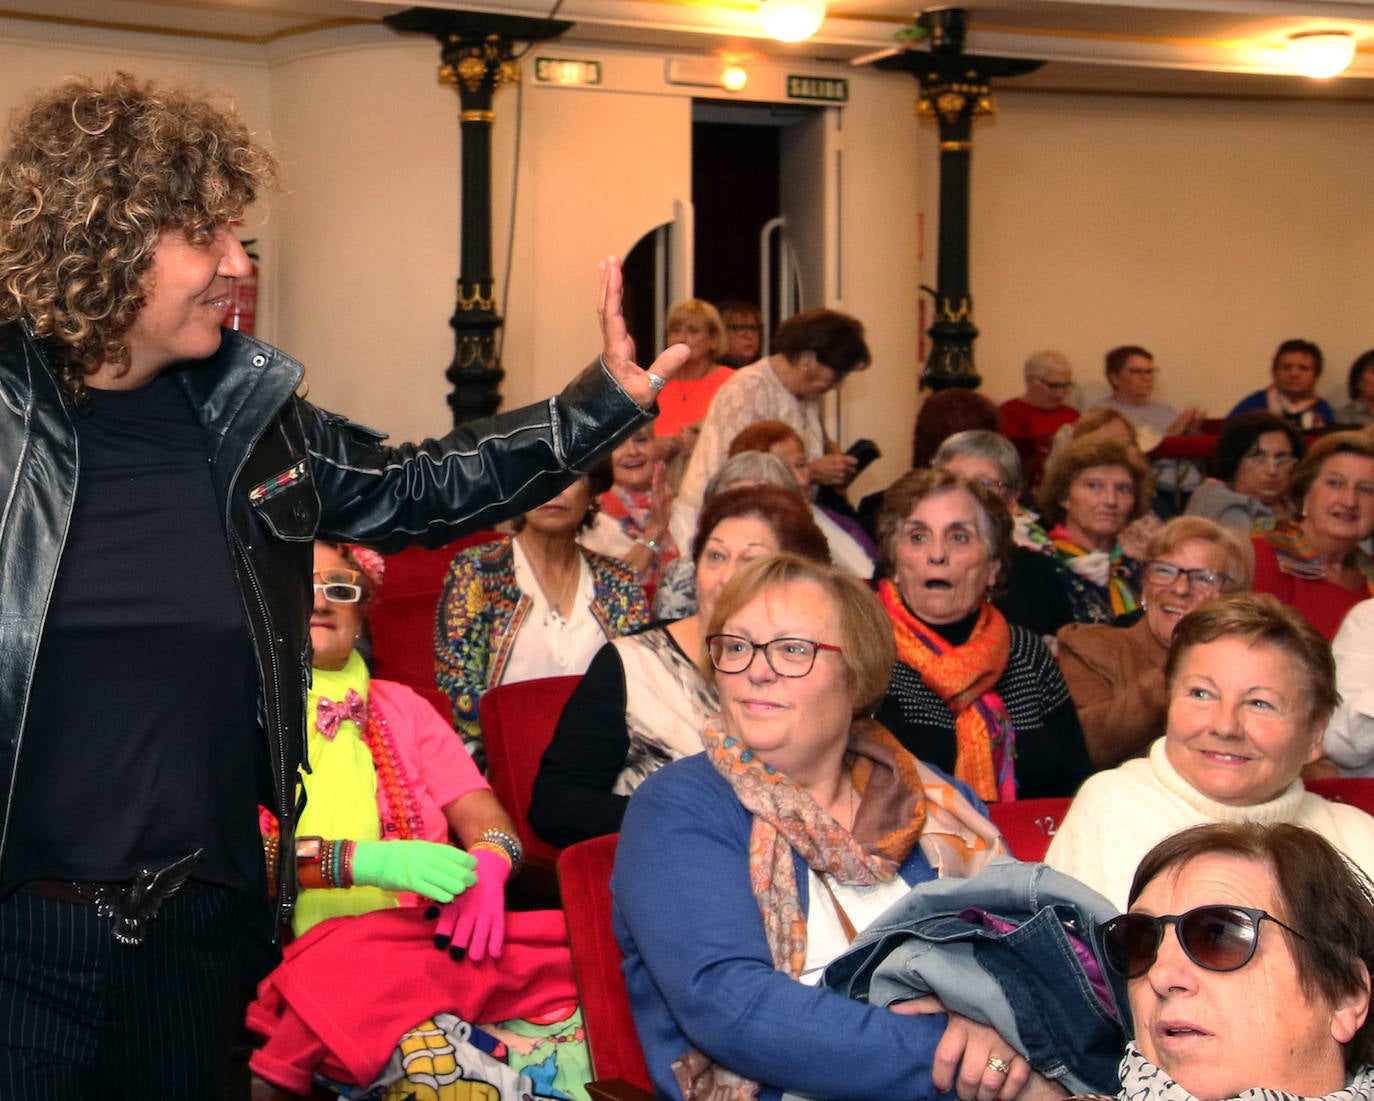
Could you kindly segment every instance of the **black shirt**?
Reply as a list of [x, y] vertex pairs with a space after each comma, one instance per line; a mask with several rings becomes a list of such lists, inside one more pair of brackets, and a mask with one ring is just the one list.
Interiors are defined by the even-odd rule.
[[261, 883], [263, 866], [256, 814], [260, 745], [256, 724], [257, 676], [250, 636], [221, 513], [211, 481], [205, 433], [177, 382], [165, 375], [134, 391], [93, 390], [74, 413], [80, 468], [74, 511], [46, 618], [31, 691], [3, 878], [6, 889], [29, 879], [122, 880], [146, 866], [161, 866], [204, 846], [206, 851], [192, 876], [230, 887], [249, 888]]

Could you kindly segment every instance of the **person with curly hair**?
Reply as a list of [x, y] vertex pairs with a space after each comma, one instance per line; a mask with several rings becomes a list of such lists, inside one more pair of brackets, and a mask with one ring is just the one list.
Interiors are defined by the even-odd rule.
[[[0, 600], [0, 773], [8, 778], [0, 814], [0, 1097], [204, 1098], [222, 1093], [228, 1048], [246, 984], [267, 968], [276, 931], [292, 912], [298, 863], [319, 877], [349, 872], [321, 866], [326, 854], [295, 842], [311, 649], [312, 546], [316, 536], [396, 550], [413, 541], [433, 546], [547, 500], [644, 419], [687, 349], [669, 348], [647, 372], [636, 366], [621, 312], [622, 276], [614, 259], [601, 267], [602, 357], [555, 398], [415, 444], [384, 448], [378, 436], [297, 397], [303, 367], [270, 345], [221, 328], [235, 284], [251, 267], [230, 226], [276, 179], [275, 161], [230, 107], [125, 75], [66, 81], [16, 115], [0, 166]], [[280, 821], [278, 909], [270, 910], [257, 823], [259, 802]]]

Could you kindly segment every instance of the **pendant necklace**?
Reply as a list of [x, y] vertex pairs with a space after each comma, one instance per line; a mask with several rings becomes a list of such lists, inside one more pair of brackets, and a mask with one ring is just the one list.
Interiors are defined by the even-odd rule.
[[565, 626], [567, 622], [561, 611], [561, 606], [567, 597], [570, 586], [580, 576], [580, 556], [574, 563], [555, 599], [552, 595], [552, 589], [528, 548], [522, 546], [526, 559], [546, 600], [547, 610], [544, 626], [549, 626], [549, 615], [556, 626]]

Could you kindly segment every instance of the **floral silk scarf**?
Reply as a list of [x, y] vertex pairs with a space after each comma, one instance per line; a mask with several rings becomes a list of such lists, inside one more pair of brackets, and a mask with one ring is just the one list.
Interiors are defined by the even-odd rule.
[[[806, 952], [806, 914], [801, 903], [793, 853], [818, 873], [828, 873], [838, 884], [863, 885], [889, 881], [918, 844], [938, 876], [971, 877], [1004, 848], [998, 830], [956, 789], [909, 753], [888, 731], [871, 719], [857, 720], [850, 733], [847, 760], [860, 801], [852, 834], [786, 775], [758, 760], [741, 741], [724, 733], [718, 719], [712, 719], [702, 733], [707, 757], [753, 816], [748, 871], [775, 967], [796, 979], [801, 974]], [[693, 1049], [672, 1065], [685, 1101], [741, 1101], [757, 1096], [758, 1084], [712, 1062], [703, 1052]]]

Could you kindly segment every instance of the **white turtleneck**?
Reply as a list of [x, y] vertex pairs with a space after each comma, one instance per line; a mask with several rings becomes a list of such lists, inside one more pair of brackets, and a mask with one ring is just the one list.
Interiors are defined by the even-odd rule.
[[1374, 875], [1374, 817], [1348, 804], [1333, 803], [1307, 792], [1299, 779], [1271, 801], [1240, 808], [1212, 800], [1191, 786], [1171, 765], [1165, 753], [1165, 739], [1154, 741], [1147, 758], [1129, 760], [1115, 769], [1093, 775], [1081, 786], [1048, 850], [1044, 862], [1094, 888], [1124, 910], [1134, 872], [1141, 858], [1159, 841], [1182, 828], [1215, 821], [1289, 822], [1315, 830], [1348, 856], [1368, 874]]

